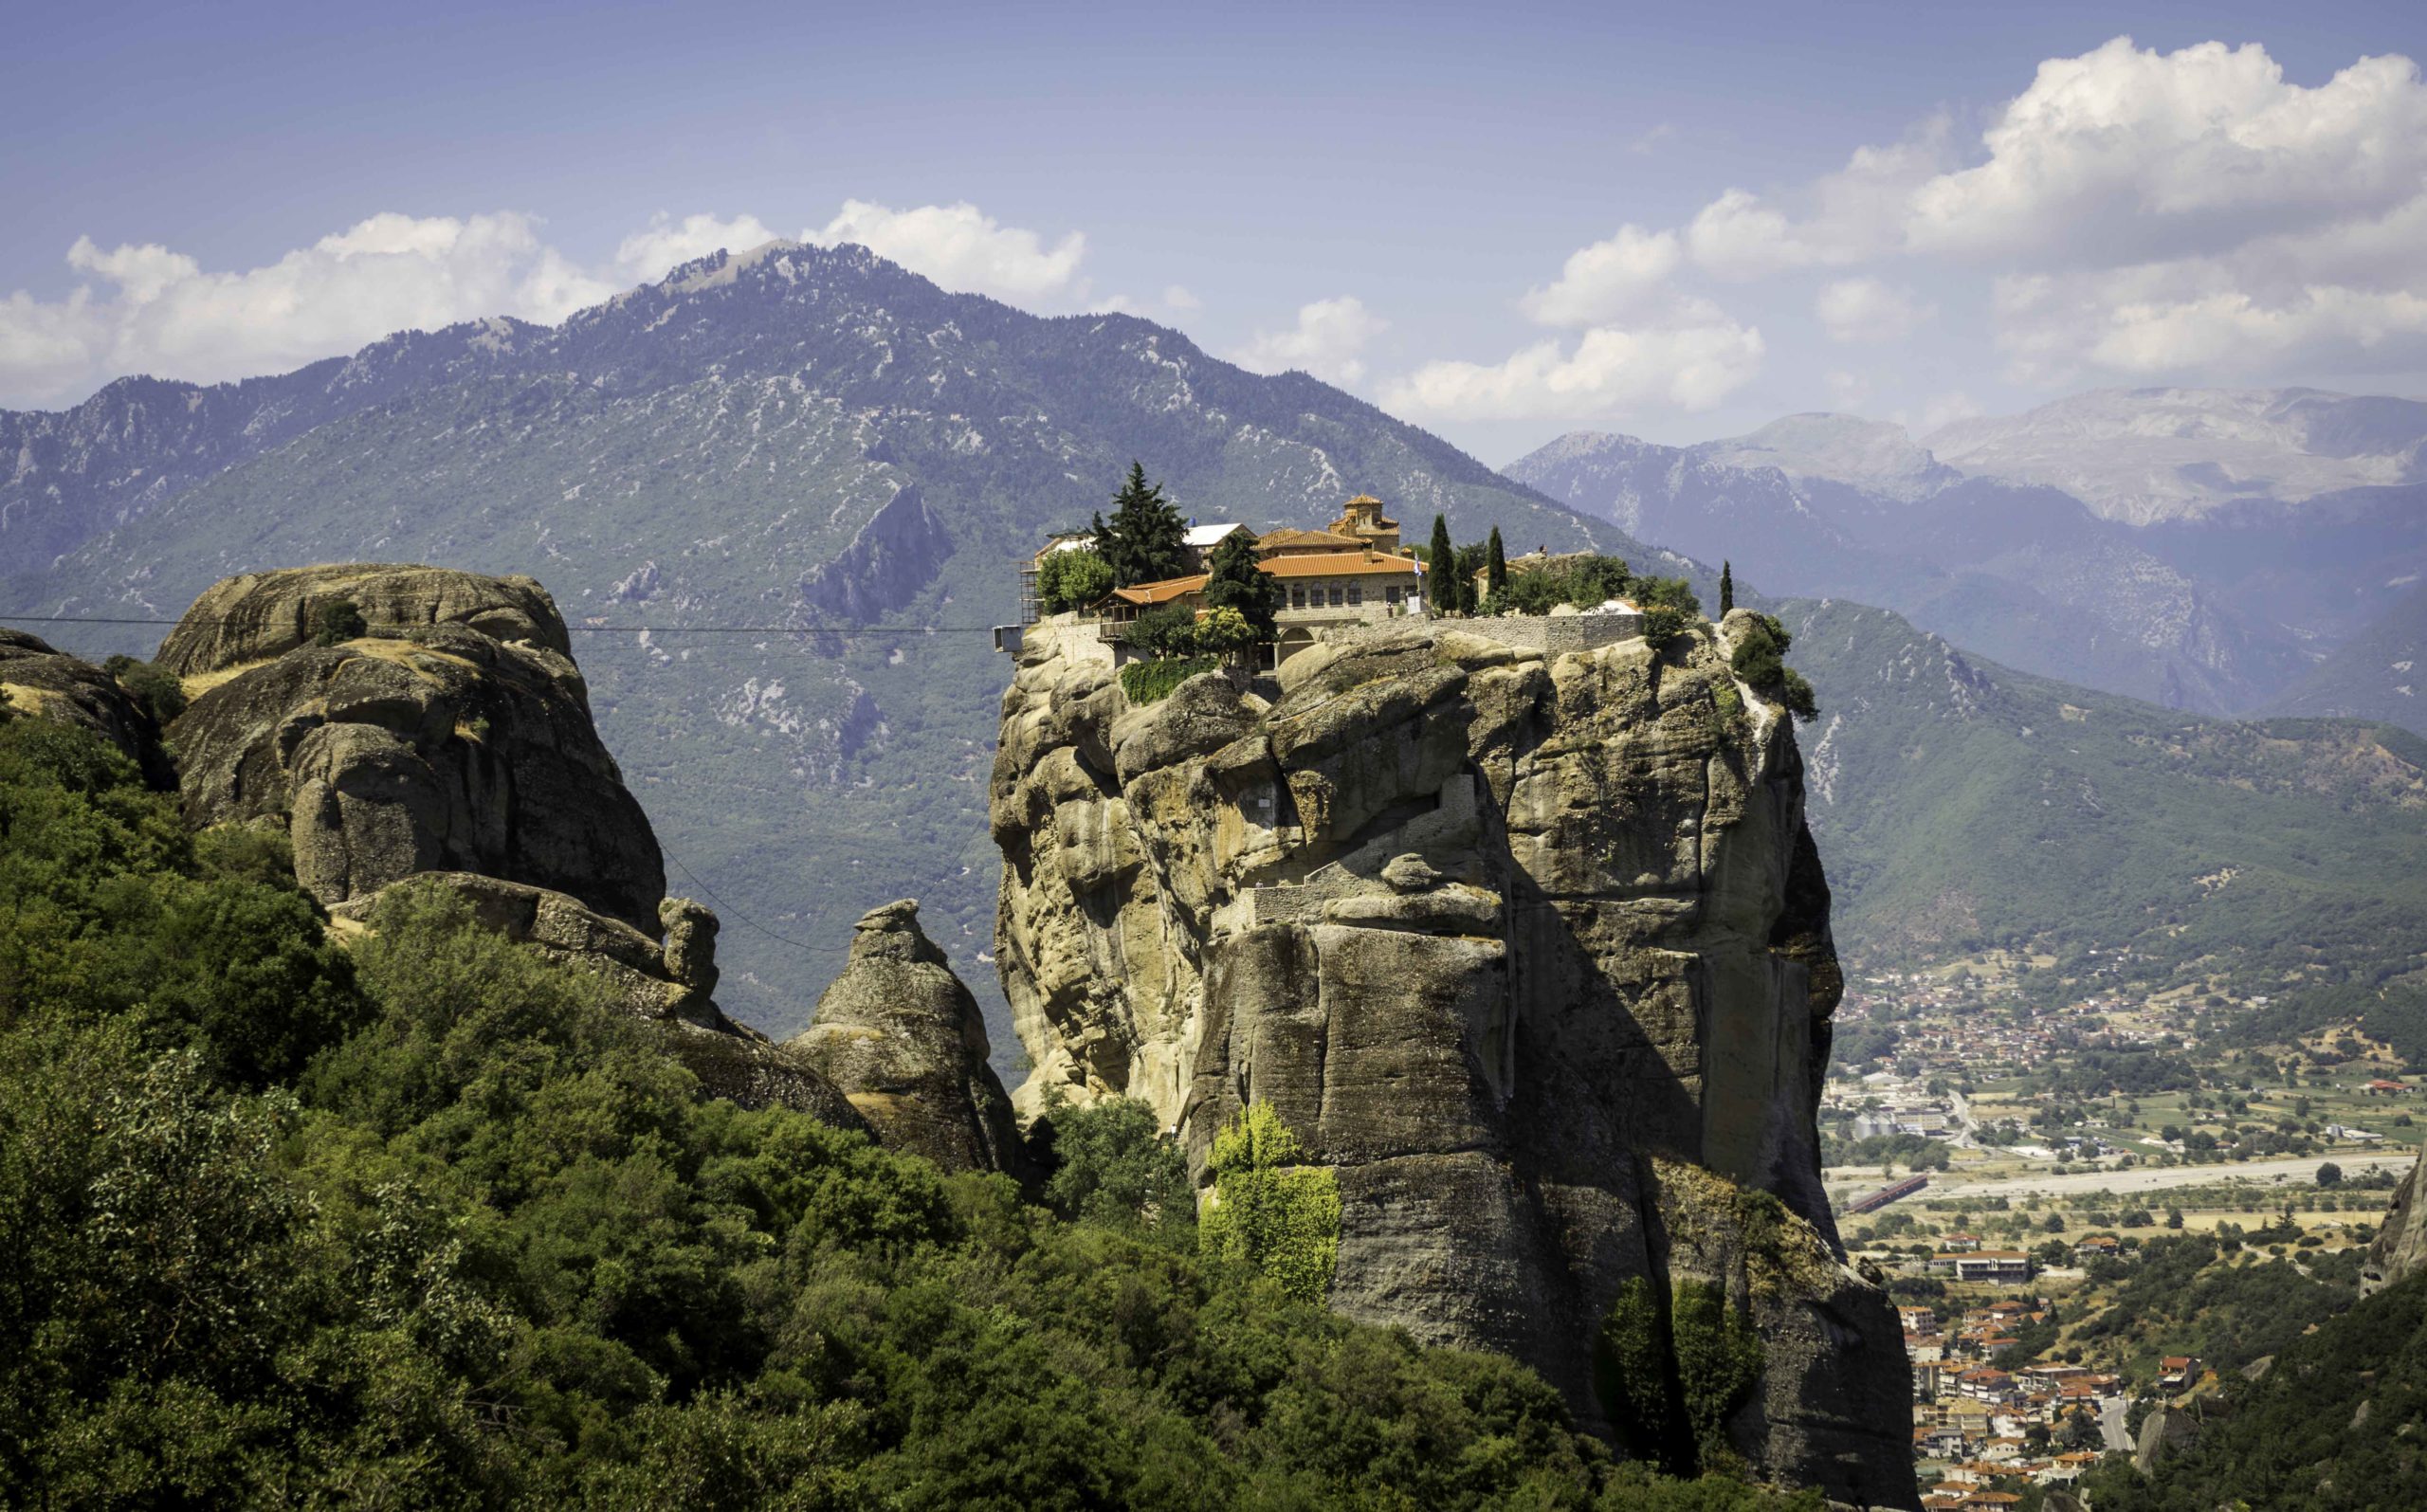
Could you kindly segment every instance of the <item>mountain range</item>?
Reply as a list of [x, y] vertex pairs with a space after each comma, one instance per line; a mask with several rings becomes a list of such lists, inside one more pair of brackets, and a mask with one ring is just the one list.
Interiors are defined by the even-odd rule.
[[[141, 621], [171, 618], [223, 575], [313, 561], [411, 560], [540, 578], [563, 607], [605, 738], [666, 843], [668, 883], [724, 914], [722, 998], [737, 1015], [780, 1035], [799, 1029], [867, 909], [910, 895], [1010, 1046], [991, 957], [998, 865], [985, 829], [985, 787], [1007, 668], [988, 632], [1017, 617], [1017, 565], [1049, 531], [1085, 524], [1138, 458], [1193, 518], [1319, 525], [1359, 490], [1382, 496], [1418, 539], [1437, 512], [1468, 541], [1498, 525], [1511, 551], [1596, 549], [1693, 580], [1708, 605], [1723, 557], [1749, 592], [1816, 597], [1795, 655], [1820, 690], [1815, 811], [1851, 952], [1904, 953], [2067, 929], [2067, 879], [2097, 879], [2110, 854], [2148, 855], [2119, 915], [2138, 933], [2260, 820], [2352, 840], [2351, 892], [2376, 886], [2407, 826], [2418, 752], [2370, 725], [2224, 723], [2205, 713], [2285, 707], [2405, 600], [2398, 578], [2421, 557], [2415, 482], [2277, 498], [2250, 489], [2196, 513], [2138, 525], [2032, 479], [1975, 475], [1893, 428], [1834, 416], [1794, 417], [1738, 440], [1679, 449], [1609, 437], [1568, 437], [1503, 473], [1307, 374], [1257, 375], [1209, 355], [1178, 332], [1122, 314], [1047, 319], [938, 286], [861, 248], [777, 245], [700, 260], [552, 328], [495, 319], [398, 336], [288, 374], [209, 387], [128, 377], [67, 411], [1, 413], [0, 613]], [[2044, 847], [1978, 846], [2000, 822], [2082, 790], [2134, 794]], [[147, 626], [43, 623], [46, 639], [85, 654], [151, 650]], [[2281, 864], [2322, 908], [2341, 896], [2324, 855]], [[2151, 746], [2205, 752], [2196, 768], [2115, 779]], [[2060, 759], [2047, 739], [2071, 707], [2103, 737]], [[2309, 774], [2276, 784], [2263, 817], [2234, 797], [2277, 762]], [[2252, 607], [2249, 582], [2292, 584], [2325, 608]], [[2391, 685], [2358, 714], [2405, 714]], [[2376, 788], [2335, 777], [2374, 764], [2387, 774]], [[1912, 795], [1953, 784], [1944, 812]], [[2382, 548], [2364, 582], [2346, 564]]]
[[[2408, 589], [2427, 568], [2427, 404], [2306, 391], [2127, 390], [2080, 394], [2011, 418], [1963, 420], [1915, 442], [1899, 426], [1826, 413], [1790, 416], [1744, 436], [1677, 448], [1594, 431], [1566, 434], [1504, 470], [1578, 508], [1690, 555], [1722, 556], [1771, 592], [1848, 595], [1893, 608], [1961, 645], [2016, 667], [2176, 707], [2226, 716], [2347, 704], [2351, 671], [2332, 665], [2337, 647], [2400, 637]], [[2427, 711], [2386, 690], [2366, 711], [2427, 729]]]
[[[0, 450], [17, 461], [0, 495], [1, 610], [59, 615], [167, 619], [223, 575], [297, 563], [392, 559], [534, 575], [554, 591], [572, 627], [604, 737], [667, 839], [670, 885], [715, 902], [727, 917], [725, 994], [739, 1014], [776, 1033], [801, 1028], [862, 914], [894, 898], [919, 896], [928, 929], [973, 982], [989, 985], [997, 861], [985, 830], [985, 788], [1007, 664], [991, 650], [990, 627], [1017, 619], [1017, 567], [1050, 531], [1086, 524], [1140, 458], [1189, 515], [1270, 525], [1324, 523], [1360, 489], [1387, 497], [1419, 532], [1439, 512], [1468, 539], [1496, 525], [1529, 545], [1608, 551], [1661, 572], [1711, 574], [1511, 483], [1435, 438], [1302, 373], [1262, 377], [1209, 356], [1178, 333], [1119, 314], [1044, 319], [978, 296], [952, 294], [861, 248], [777, 245], [700, 260], [551, 329], [497, 319], [401, 336], [285, 375], [210, 387], [130, 377], [65, 412], [0, 414]], [[45, 624], [45, 637], [78, 652], [147, 651], [156, 632], [138, 627]]]

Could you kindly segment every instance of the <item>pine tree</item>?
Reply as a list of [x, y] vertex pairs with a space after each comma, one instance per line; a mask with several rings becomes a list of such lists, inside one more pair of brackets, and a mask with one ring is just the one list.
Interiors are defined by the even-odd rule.
[[1732, 577], [1732, 565], [1724, 558], [1722, 576], [1720, 582], [1720, 610], [1723, 617], [1734, 608], [1734, 592]]
[[1164, 497], [1159, 484], [1149, 484], [1141, 463], [1134, 461], [1128, 476], [1113, 501], [1115, 507], [1110, 521], [1098, 527], [1097, 551], [1113, 570], [1116, 586], [1159, 581], [1180, 575], [1186, 571], [1185, 524], [1175, 506]]
[[1210, 560], [1206, 598], [1209, 606], [1235, 608], [1267, 640], [1271, 637], [1278, 610], [1284, 606], [1286, 591], [1279, 578], [1262, 569], [1255, 556], [1252, 535], [1243, 529], [1226, 536], [1216, 546]]
[[1456, 554], [1451, 542], [1445, 517], [1436, 514], [1432, 532], [1428, 556], [1429, 590], [1432, 609], [1438, 613], [1454, 612], [1460, 607], [1461, 599], [1456, 581]]
[[1497, 595], [1505, 588], [1507, 572], [1504, 546], [1500, 531], [1495, 524], [1490, 531], [1487, 546], [1486, 570], [1487, 597]]

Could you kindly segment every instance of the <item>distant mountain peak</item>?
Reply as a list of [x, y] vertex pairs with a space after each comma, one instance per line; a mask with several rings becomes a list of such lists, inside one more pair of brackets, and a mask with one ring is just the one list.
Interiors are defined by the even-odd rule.
[[1917, 500], [1958, 480], [1961, 475], [1915, 443], [1902, 425], [1833, 412], [1805, 412], [1783, 417], [1743, 436], [1711, 442], [1690, 448], [1698, 460], [1739, 469], [1771, 466], [1792, 478], [1810, 478], [1849, 484], [1902, 500]]
[[2427, 403], [2390, 397], [2346, 395], [2314, 389], [2104, 389], [2069, 396], [2015, 416], [1973, 418], [1953, 423], [1922, 439], [1940, 459], [1972, 475], [2063, 488], [2107, 518], [2140, 525], [2199, 518], [2248, 501], [2290, 504], [2345, 490], [2427, 482], [2421, 444], [2427, 444]]

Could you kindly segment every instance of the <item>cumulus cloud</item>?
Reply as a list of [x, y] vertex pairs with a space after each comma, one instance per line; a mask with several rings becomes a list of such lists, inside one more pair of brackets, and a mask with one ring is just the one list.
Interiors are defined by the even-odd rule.
[[85, 237], [69, 248], [68, 264], [88, 279], [63, 300], [44, 301], [19, 290], [0, 304], [0, 402], [52, 402], [116, 375], [137, 373], [206, 381], [279, 371], [356, 348], [400, 329], [436, 327], [477, 316], [506, 315], [552, 322], [611, 293], [614, 285], [585, 271], [541, 242], [534, 218], [510, 212], [457, 218], [379, 213], [260, 267], [210, 272], [188, 255], [155, 244], [100, 246]]
[[2417, 197], [2427, 171], [2427, 96], [2415, 63], [2400, 57], [2363, 58], [2316, 88], [2291, 83], [2262, 46], [2208, 43], [2163, 55], [2120, 37], [2083, 56], [2042, 63], [2030, 88], [2008, 104], [1981, 137], [1986, 161], [1924, 182], [1910, 198], [1902, 230], [1911, 250], [2123, 261], [2204, 250], [2301, 225], [2381, 214]]
[[1303, 304], [1292, 327], [1285, 331], [1257, 333], [1245, 346], [1231, 355], [1232, 360], [1255, 372], [1276, 373], [1297, 368], [1333, 384], [1352, 385], [1361, 380], [1366, 370], [1362, 353], [1369, 342], [1386, 329], [1388, 322], [1372, 313], [1355, 297], [1347, 296]]
[[1683, 258], [1677, 235], [1670, 231], [1651, 232], [1629, 223], [1610, 238], [1585, 246], [1567, 257], [1560, 278], [1549, 285], [1530, 291], [1521, 301], [1521, 309], [1536, 322], [1555, 326], [1587, 326], [1618, 319], [1637, 309], [1670, 279]]
[[1688, 301], [1673, 312], [1670, 322], [1632, 329], [1608, 325], [1586, 330], [1571, 347], [1557, 337], [1534, 343], [1495, 365], [1446, 360], [1428, 363], [1390, 387], [1383, 401], [1396, 411], [1457, 420], [1598, 420], [1651, 406], [1691, 411], [1713, 408], [1758, 375], [1765, 350], [1759, 329], [1742, 325], [1704, 301]]
[[1798, 213], [1743, 189], [1729, 188], [1699, 211], [1685, 229], [1686, 246], [1698, 267], [1720, 279], [1749, 280], [1802, 267], [1845, 265], [1870, 259], [1892, 247], [1895, 220], [1913, 191], [1950, 159], [1950, 123], [1941, 116], [1923, 122], [1902, 143], [1856, 148], [1842, 170], [1823, 177], [1794, 196]]
[[[1970, 151], [1958, 151], [1944, 121], [1928, 122], [1899, 146], [1859, 149], [1840, 172], [1779, 198], [1731, 189], [1711, 200], [1684, 229], [1693, 265], [1715, 278], [1749, 279], [1806, 268], [1919, 260], [1992, 278], [1994, 336], [2019, 381], [2053, 385], [2099, 376], [2270, 379], [2303, 371], [2414, 367], [2427, 358], [2427, 83], [2406, 57], [2363, 57], [2318, 85], [2292, 82], [2263, 46], [2208, 43], [2162, 53], [2120, 37], [2080, 56], [2042, 62], [2028, 87], [1994, 113]], [[1932, 312], [1871, 275], [1832, 282], [1816, 304], [1823, 324], [1839, 341], [1894, 340]]]
[[1902, 339], [1934, 313], [1929, 305], [1907, 290], [1893, 287], [1873, 277], [1862, 276], [1833, 282], [1822, 288], [1816, 301], [1816, 314], [1833, 339], [1847, 344], [1881, 343]]
[[1049, 306], [1084, 301], [1086, 287], [1078, 275], [1086, 246], [1083, 233], [1071, 230], [1049, 246], [1035, 231], [1003, 225], [967, 202], [897, 209], [874, 202], [852, 199], [821, 229], [804, 234], [804, 239], [828, 245], [857, 243], [952, 290], [983, 294], [1020, 305]]

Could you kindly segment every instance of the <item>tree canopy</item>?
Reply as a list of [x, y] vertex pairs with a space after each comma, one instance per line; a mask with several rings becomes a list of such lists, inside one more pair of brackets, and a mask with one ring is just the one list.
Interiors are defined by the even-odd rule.
[[1270, 639], [1278, 611], [1286, 601], [1286, 590], [1278, 578], [1261, 569], [1255, 555], [1253, 537], [1243, 530], [1232, 533], [1216, 545], [1208, 565], [1207, 601], [1213, 608], [1234, 610], [1266, 639]]
[[1125, 587], [1143, 582], [1164, 581], [1186, 572], [1185, 523], [1175, 506], [1164, 497], [1160, 484], [1148, 483], [1141, 463], [1135, 462], [1113, 500], [1114, 509], [1110, 519], [1099, 527], [1095, 551], [1111, 569], [1115, 586]]

